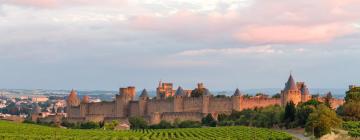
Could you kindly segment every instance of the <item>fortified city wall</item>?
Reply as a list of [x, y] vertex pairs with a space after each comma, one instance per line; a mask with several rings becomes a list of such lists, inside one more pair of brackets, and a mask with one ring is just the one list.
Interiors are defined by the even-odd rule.
[[[68, 115], [67, 120], [71, 122], [78, 122], [91, 121], [96, 122], [116, 120], [124, 120], [130, 117], [138, 116], [146, 119], [151, 124], [159, 123], [162, 119], [171, 122], [177, 120], [185, 120], [200, 121], [205, 116], [210, 113], [215, 116], [222, 113], [229, 114], [234, 111], [240, 111], [246, 109], [251, 109], [273, 105], [279, 105], [283, 106], [288, 102], [292, 101], [296, 104], [310, 100], [311, 96], [304, 82], [295, 83], [291, 74], [281, 93], [280, 98], [271, 98], [261, 95], [248, 98], [245, 98], [238, 88], [231, 97], [218, 97], [214, 96], [200, 83], [197, 88], [192, 91], [202, 91], [203, 95], [196, 97], [191, 97], [192, 92], [189, 92], [192, 90], [185, 90], [180, 87], [174, 92], [171, 83], [159, 83], [157, 96], [151, 99], [145, 89], [141, 93], [138, 100], [134, 100], [136, 95], [136, 91], [135, 87], [120, 88], [119, 93], [113, 102], [89, 102], [87, 98], [80, 102], [75, 91], [72, 90], [67, 100], [68, 105], [67, 110]], [[331, 99], [332, 108], [335, 108], [344, 103], [344, 101], [340, 99]], [[320, 101], [323, 101], [323, 98], [316, 98]]]

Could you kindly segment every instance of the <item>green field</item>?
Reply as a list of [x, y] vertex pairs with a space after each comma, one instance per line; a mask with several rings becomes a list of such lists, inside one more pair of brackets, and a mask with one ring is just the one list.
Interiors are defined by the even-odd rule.
[[0, 140], [13, 140], [34, 139], [38, 140], [43, 139], [69, 139], [73, 140], [82, 139], [86, 140], [90, 139], [113, 140], [147, 140], [151, 139], [162, 140], [181, 140], [188, 139], [190, 140], [203, 139], [226, 140], [231, 139], [252, 140], [256, 139], [257, 140], [269, 139], [273, 140], [277, 139], [282, 140], [289, 140], [293, 138], [290, 135], [284, 132], [267, 129], [238, 126], [230, 127], [202, 128], [167, 129], [150, 130], [120, 131], [90, 130], [85, 130], [65, 129], [42, 126], [31, 124], [14, 123], [12, 122], [0, 121]]

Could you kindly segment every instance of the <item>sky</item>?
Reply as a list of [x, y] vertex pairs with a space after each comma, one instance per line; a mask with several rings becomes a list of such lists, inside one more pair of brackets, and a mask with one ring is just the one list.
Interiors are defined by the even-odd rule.
[[0, 0], [0, 88], [49, 89], [89, 89], [116, 90], [120, 87], [132, 85], [139, 89], [146, 88], [153, 91], [160, 80], [164, 82], [173, 82], [175, 86], [181, 85], [185, 88], [194, 88], [197, 82], [203, 82], [209, 89], [224, 90], [259, 88], [283, 88], [291, 70], [296, 81], [305, 81], [309, 88], [346, 88], [351, 84], [360, 84], [360, 0], [305, 0], [301, 1], [283, 0], [124, 0]]

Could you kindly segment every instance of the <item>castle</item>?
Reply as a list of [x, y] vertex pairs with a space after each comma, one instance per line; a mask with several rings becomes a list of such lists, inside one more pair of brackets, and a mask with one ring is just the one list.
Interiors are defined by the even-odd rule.
[[[150, 98], [145, 88], [141, 93], [137, 101], [136, 99], [135, 101], [136, 91], [135, 87], [120, 88], [119, 92], [116, 96], [114, 101], [108, 102], [89, 102], [88, 96], [83, 97], [81, 102], [76, 93], [73, 89], [67, 99], [67, 120], [71, 122], [80, 122], [91, 121], [96, 122], [116, 120], [125, 121], [130, 117], [138, 116], [144, 118], [151, 124], [156, 124], [163, 120], [173, 122], [177, 119], [181, 121], [185, 120], [200, 121], [206, 115], [210, 113], [214, 115], [223, 113], [225, 114], [229, 114], [233, 111], [240, 111], [246, 109], [252, 109], [258, 107], [264, 107], [272, 105], [279, 105], [283, 106], [287, 103], [291, 101], [297, 104], [301, 102], [306, 102], [312, 98], [307, 87], [304, 82], [295, 82], [291, 74], [285, 85], [285, 87], [281, 92], [280, 98], [271, 98], [264, 96], [244, 97], [240, 90], [236, 89], [234, 93], [231, 97], [221, 97], [213, 96], [207, 88], [200, 82], [195, 90], [184, 90], [181, 86], [174, 90], [172, 83], [159, 83], [156, 97]], [[342, 104], [344, 100], [336, 99], [330, 99], [334, 108]], [[204, 92], [199, 96], [194, 97], [192, 92], [197, 90], [200, 90]], [[317, 98], [318, 100], [322, 100], [321, 98]]]

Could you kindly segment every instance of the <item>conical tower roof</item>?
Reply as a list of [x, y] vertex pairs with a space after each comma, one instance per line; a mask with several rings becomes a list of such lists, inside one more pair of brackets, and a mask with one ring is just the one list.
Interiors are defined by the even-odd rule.
[[72, 89], [67, 99], [67, 101], [68, 105], [75, 106], [79, 105], [80, 102], [76, 92], [74, 89]]
[[89, 96], [83, 96], [82, 101], [82, 103], [89, 103], [90, 101]]
[[147, 90], [145, 89], [144, 88], [140, 96], [141, 97], [149, 97], [148, 94]]
[[175, 93], [175, 96], [185, 96], [186, 95], [185, 92], [181, 86], [179, 86]]
[[292, 90], [298, 90], [298, 89], [294, 80], [292, 76], [292, 74], [290, 74], [289, 78], [286, 84], [285, 85], [285, 90], [284, 88], [285, 91]]
[[241, 93], [239, 89], [237, 88], [234, 93], [233, 96], [241, 96]]

